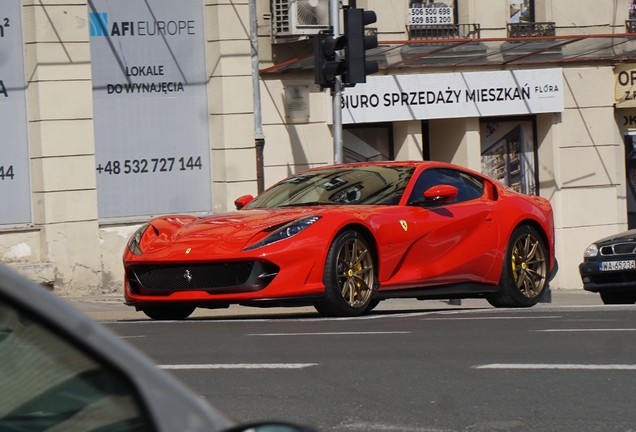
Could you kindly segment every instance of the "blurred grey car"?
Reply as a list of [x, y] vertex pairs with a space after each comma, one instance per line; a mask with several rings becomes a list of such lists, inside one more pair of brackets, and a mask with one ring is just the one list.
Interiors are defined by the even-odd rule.
[[145, 356], [58, 298], [0, 264], [0, 431], [65, 431], [115, 431], [119, 432], [146, 431], [208, 431], [307, 432], [311, 429], [293, 425], [278, 423], [266, 423], [238, 425], [231, 419], [213, 408], [166, 372], [159, 369]]

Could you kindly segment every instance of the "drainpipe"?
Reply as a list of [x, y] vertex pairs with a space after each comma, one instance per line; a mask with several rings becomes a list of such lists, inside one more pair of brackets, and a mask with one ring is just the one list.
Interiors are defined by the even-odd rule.
[[[343, 152], [342, 123], [341, 97], [342, 93], [342, 84], [341, 77], [336, 74], [334, 87], [332, 91], [333, 133], [334, 159], [334, 164], [342, 164], [344, 159]], [[330, 12], [330, 25], [333, 31], [333, 35], [337, 37], [341, 35], [340, 26], [340, 0], [330, 0], [329, 8]], [[337, 61], [340, 59], [340, 55], [337, 51], [335, 55]]]
[[262, 128], [261, 103], [259, 68], [258, 49], [257, 26], [256, 0], [249, 0], [250, 26], [251, 59], [252, 71], [253, 96], [254, 112], [254, 130], [256, 157], [257, 188], [259, 195], [264, 189], [264, 161], [263, 157], [265, 141], [265, 137]]

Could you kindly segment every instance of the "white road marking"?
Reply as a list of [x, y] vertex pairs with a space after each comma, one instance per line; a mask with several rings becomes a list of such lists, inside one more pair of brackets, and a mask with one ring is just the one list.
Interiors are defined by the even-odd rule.
[[143, 338], [146, 336], [144, 335], [135, 335], [131, 336], [117, 336], [122, 339], [135, 338]]
[[299, 369], [318, 365], [318, 363], [301, 363], [293, 364], [295, 363], [269, 364], [244, 364], [238, 363], [236, 364], [188, 364], [166, 365], [157, 365], [160, 369], [183, 370], [210, 369]]
[[537, 330], [533, 330], [539, 332], [613, 332], [636, 331], [636, 329], [622, 328], [613, 329], [608, 329], [557, 329]]
[[618, 364], [541, 364], [500, 364], [496, 363], [492, 364], [477, 366], [473, 366], [473, 368], [480, 369], [545, 369], [578, 370], [636, 370], [636, 365]]
[[369, 335], [392, 334], [409, 334], [413, 332], [407, 331], [378, 331], [376, 332], [327, 332], [305, 333], [275, 333], [253, 334], [247, 334], [247, 336], [306, 336], [329, 335]]
[[337, 318], [330, 317], [328, 318], [311, 315], [302, 317], [250, 318], [242, 318], [240, 313], [227, 318], [213, 317], [193, 317], [193, 319], [166, 321], [145, 319], [139, 320], [135, 319], [115, 320], [99, 320], [100, 323], [109, 324], [134, 324], [147, 325], [178, 324], [187, 325], [214, 322], [214, 323], [261, 322], [312, 322], [323, 321], [327, 322], [346, 321], [357, 321], [402, 318], [411, 318], [428, 316], [466, 315], [482, 313], [507, 313], [526, 314], [530, 315], [541, 309], [549, 309], [552, 313], [596, 310], [606, 312], [619, 312], [625, 310], [633, 310], [633, 305], [613, 305], [609, 307], [605, 305], [577, 305], [543, 306], [539, 305], [532, 310], [528, 309], [522, 310], [511, 308], [505, 308], [495, 309], [491, 307], [464, 309], [434, 310], [413, 312], [402, 312], [394, 313], [390, 310], [379, 309], [377, 313], [355, 317]]
[[420, 319], [424, 321], [433, 320], [441, 320], [445, 321], [456, 320], [498, 320], [521, 319], [556, 319], [563, 318], [560, 316], [520, 316], [496, 317], [493, 316], [489, 317], [473, 317], [451, 318], [446, 317], [432, 318], [426, 318]]

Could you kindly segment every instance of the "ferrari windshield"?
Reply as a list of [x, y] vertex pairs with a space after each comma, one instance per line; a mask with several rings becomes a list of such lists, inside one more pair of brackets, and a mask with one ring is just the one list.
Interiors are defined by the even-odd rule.
[[389, 166], [373, 165], [371, 166], [355, 166], [325, 169], [301, 173], [287, 178], [266, 191], [246, 206], [248, 209], [311, 205], [367, 205], [371, 204], [388, 205], [397, 205], [414, 171], [414, 167], [404, 166]]

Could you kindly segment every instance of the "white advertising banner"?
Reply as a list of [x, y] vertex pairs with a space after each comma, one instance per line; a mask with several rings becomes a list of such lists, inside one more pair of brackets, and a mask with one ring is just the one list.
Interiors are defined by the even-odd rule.
[[24, 62], [24, 49], [22, 31], [21, 0], [3, 0], [0, 9], [0, 176], [0, 225], [24, 225], [32, 222], [31, 208], [30, 167], [28, 145], [28, 124], [26, 104], [26, 84]]
[[[366, 84], [358, 84], [354, 87], [345, 89], [342, 96], [342, 120], [343, 124], [451, 118], [480, 117], [562, 112], [564, 107], [562, 68], [548, 69], [450, 73], [380, 76], [368, 76]], [[332, 119], [331, 110], [331, 101], [327, 100], [328, 119]]]
[[204, 25], [203, 6], [201, 0], [89, 0], [91, 61], [92, 65], [97, 186], [99, 218], [122, 218], [180, 212], [210, 211], [212, 207]]

